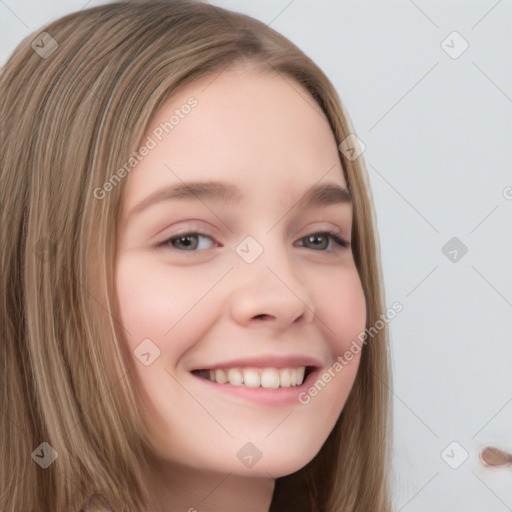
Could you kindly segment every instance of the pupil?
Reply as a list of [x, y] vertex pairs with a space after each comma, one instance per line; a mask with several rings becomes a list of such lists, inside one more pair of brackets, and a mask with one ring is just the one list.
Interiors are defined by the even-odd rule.
[[[192, 249], [196, 248], [197, 244], [197, 237], [189, 235], [185, 236], [183, 236], [176, 239], [176, 243], [187, 249]], [[190, 241], [194, 239], [196, 243]]]
[[308, 237], [308, 241], [312, 244], [317, 246], [324, 246], [325, 244], [326, 243], [322, 244], [322, 238], [326, 238], [324, 237], [315, 235], [311, 235]]

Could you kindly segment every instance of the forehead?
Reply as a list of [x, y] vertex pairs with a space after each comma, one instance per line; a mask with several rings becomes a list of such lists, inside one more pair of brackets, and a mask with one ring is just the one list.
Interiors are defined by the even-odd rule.
[[148, 143], [153, 146], [130, 174], [124, 195], [126, 203], [131, 204], [154, 192], [157, 188], [189, 181], [220, 180], [234, 183], [250, 197], [286, 197], [300, 194], [305, 188], [326, 181], [346, 187], [335, 139], [325, 116], [313, 98], [305, 88], [290, 78], [277, 73], [246, 66], [238, 66], [223, 71], [216, 75], [204, 77], [180, 89], [162, 105], [153, 117], [141, 144]]

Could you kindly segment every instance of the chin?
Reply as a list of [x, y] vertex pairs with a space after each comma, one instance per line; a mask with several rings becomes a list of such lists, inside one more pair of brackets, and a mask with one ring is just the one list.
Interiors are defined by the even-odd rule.
[[[283, 446], [273, 449], [270, 447], [262, 448], [261, 458], [251, 467], [244, 468], [243, 464], [237, 465], [228, 469], [244, 476], [263, 477], [267, 477], [280, 478], [294, 473], [305, 467], [309, 463], [313, 460], [320, 450], [323, 444], [311, 444], [311, 439], [307, 439], [303, 445], [297, 444], [286, 446], [283, 452]], [[304, 446], [309, 442], [310, 446]]]

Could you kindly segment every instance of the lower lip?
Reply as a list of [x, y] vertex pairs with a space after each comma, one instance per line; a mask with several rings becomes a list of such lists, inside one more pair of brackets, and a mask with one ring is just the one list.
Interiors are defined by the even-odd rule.
[[218, 383], [197, 375], [191, 374], [197, 379], [214, 390], [249, 401], [266, 405], [289, 405], [300, 404], [299, 395], [307, 390], [310, 386], [310, 382], [314, 382], [320, 372], [320, 368], [309, 374], [305, 380], [301, 385], [287, 388], [262, 388], [264, 387], [252, 388], [244, 385], [238, 386], [227, 383], [223, 384]]

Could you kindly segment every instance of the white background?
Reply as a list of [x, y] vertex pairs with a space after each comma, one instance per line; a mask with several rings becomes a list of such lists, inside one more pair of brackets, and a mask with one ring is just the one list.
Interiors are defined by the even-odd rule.
[[[512, 451], [512, 108], [512, 0], [448, 1], [404, 0], [396, 1], [216, 0], [211, 3], [249, 14], [283, 33], [319, 64], [334, 84], [348, 108], [358, 134], [366, 146], [365, 157], [376, 203], [388, 306], [399, 300], [405, 308], [391, 323], [394, 380], [395, 456], [394, 470], [396, 511], [410, 512], [500, 512], [512, 510], [512, 469], [486, 469], [479, 461], [478, 452], [489, 443]], [[28, 1], [0, 0], [1, 63], [21, 40], [47, 22], [72, 11], [105, 3], [97, 1]], [[441, 249], [454, 236], [469, 249], [465, 255], [457, 248], [457, 261], [451, 261]], [[465, 451], [470, 455], [461, 465]], [[466, 43], [470, 46], [459, 56]]]

